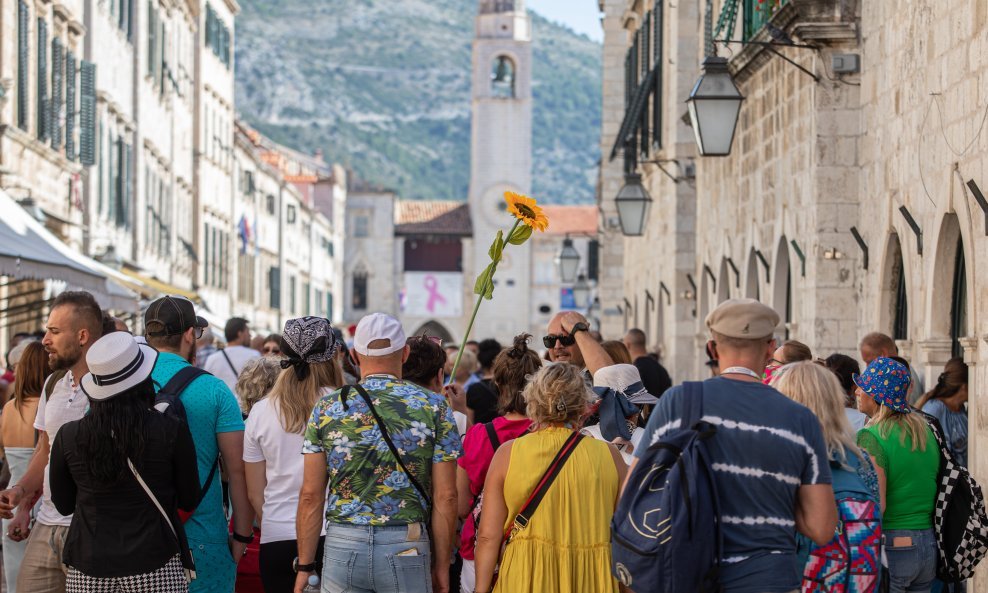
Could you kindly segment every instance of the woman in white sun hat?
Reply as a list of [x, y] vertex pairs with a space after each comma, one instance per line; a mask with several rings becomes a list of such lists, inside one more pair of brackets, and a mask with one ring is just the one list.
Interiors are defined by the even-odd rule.
[[64, 546], [63, 561], [68, 567], [66, 593], [105, 591], [187, 592], [188, 582], [184, 568], [193, 568], [176, 509], [193, 510], [200, 492], [194, 445], [186, 424], [176, 418], [156, 412], [151, 406], [155, 393], [150, 376], [158, 352], [145, 345], [139, 345], [129, 333], [119, 332], [108, 334], [93, 344], [86, 356], [90, 372], [79, 382], [90, 403], [90, 411], [83, 419], [65, 424], [59, 431], [52, 446], [49, 470], [53, 503], [60, 513], [73, 516]]

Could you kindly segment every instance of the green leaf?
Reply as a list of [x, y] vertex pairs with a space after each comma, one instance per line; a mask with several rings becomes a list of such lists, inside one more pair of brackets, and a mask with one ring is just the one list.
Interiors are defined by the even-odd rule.
[[491, 262], [477, 278], [474, 289], [474, 293], [483, 297], [489, 291], [485, 289], [489, 283], [492, 288], [493, 283], [492, 280], [494, 272], [496, 269], [496, 262]]
[[489, 250], [489, 255], [493, 263], [495, 263], [500, 261], [505, 243], [503, 239], [503, 231], [499, 230], [496, 237]]
[[508, 243], [515, 245], [522, 245], [532, 236], [533, 228], [525, 224], [520, 224], [511, 234], [508, 239]]

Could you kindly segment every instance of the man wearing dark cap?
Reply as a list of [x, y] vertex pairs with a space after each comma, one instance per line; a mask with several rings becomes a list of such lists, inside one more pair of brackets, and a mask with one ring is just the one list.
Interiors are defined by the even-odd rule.
[[[181, 393], [180, 397], [196, 449], [200, 483], [203, 487], [203, 499], [184, 526], [196, 563], [198, 577], [189, 584], [190, 593], [227, 593], [233, 590], [236, 577], [236, 565], [252, 538], [254, 513], [248, 500], [243, 461], [243, 441], [244, 423], [238, 402], [222, 380], [207, 374], [194, 378]], [[202, 317], [197, 316], [192, 302], [182, 297], [167, 296], [154, 301], [145, 312], [144, 323], [147, 342], [160, 352], [151, 376], [158, 390], [180, 371], [190, 366], [196, 357], [196, 342], [208, 324]], [[233, 533], [229, 533], [227, 520], [223, 509], [218, 462], [219, 455], [223, 458], [224, 469], [228, 473], [233, 510]]]
[[[795, 533], [799, 531], [821, 546], [831, 540], [837, 524], [837, 513], [832, 490], [828, 455], [818, 420], [813, 413], [761, 382], [762, 371], [776, 349], [773, 334], [781, 319], [774, 310], [753, 299], [731, 299], [720, 304], [705, 320], [711, 335], [707, 350], [718, 363], [721, 375], [702, 382], [702, 418], [717, 429], [707, 445], [720, 505], [723, 547], [720, 569], [720, 584], [726, 593], [798, 591], [801, 576], [797, 570]], [[675, 386], [665, 393], [652, 413], [636, 457], [646, 454], [649, 445], [659, 441], [668, 431], [682, 427], [684, 407], [682, 386]], [[632, 471], [640, 459], [632, 461]]]

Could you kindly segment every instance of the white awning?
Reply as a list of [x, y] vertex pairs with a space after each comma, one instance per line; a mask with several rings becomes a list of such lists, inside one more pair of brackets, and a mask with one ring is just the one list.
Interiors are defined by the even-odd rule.
[[19, 279], [54, 280], [63, 283], [68, 288], [90, 291], [105, 308], [132, 310], [137, 308], [137, 295], [123, 284], [110, 279], [111, 274], [104, 273], [106, 266], [70, 248], [35, 219], [4, 191], [0, 191], [0, 274]]

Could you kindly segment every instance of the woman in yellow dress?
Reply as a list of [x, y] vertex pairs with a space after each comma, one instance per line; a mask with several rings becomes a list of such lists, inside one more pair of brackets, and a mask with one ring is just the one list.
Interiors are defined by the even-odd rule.
[[[499, 593], [557, 592], [618, 593], [618, 585], [611, 572], [610, 523], [627, 468], [614, 445], [585, 437], [578, 443], [525, 528], [515, 529], [501, 559], [499, 575], [493, 590]], [[578, 368], [568, 364], [556, 364], [544, 368], [534, 375], [524, 392], [529, 417], [533, 420], [533, 432], [502, 445], [494, 456], [485, 484], [483, 504], [476, 547], [476, 593], [490, 593], [504, 535], [553, 459], [586, 414], [592, 394]]]

